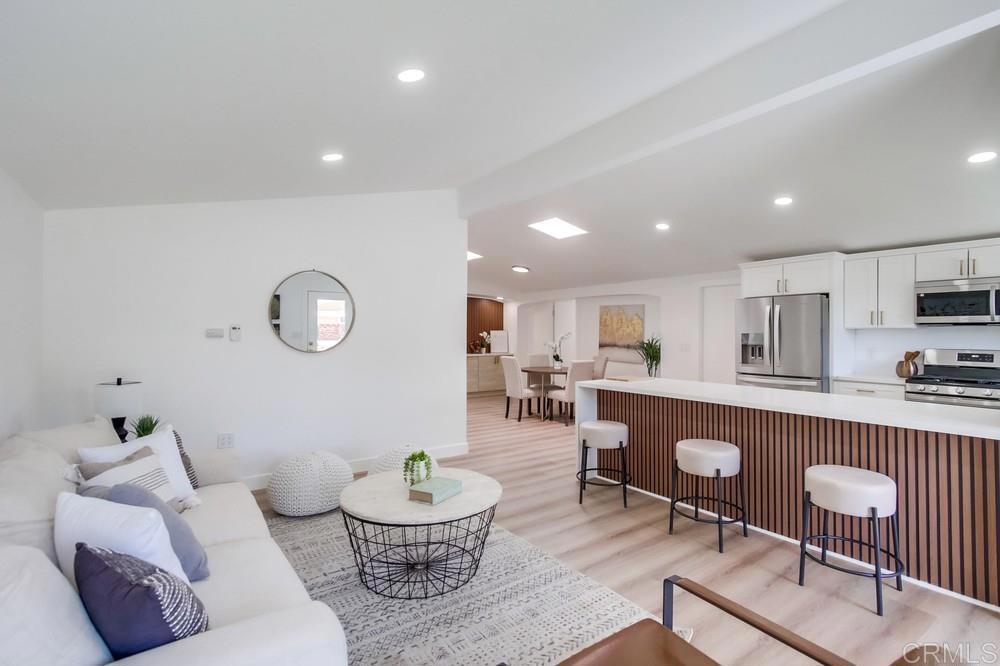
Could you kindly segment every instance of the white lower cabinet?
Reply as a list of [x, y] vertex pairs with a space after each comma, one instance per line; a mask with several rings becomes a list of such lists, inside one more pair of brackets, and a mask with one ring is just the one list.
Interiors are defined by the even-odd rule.
[[905, 396], [904, 385], [892, 383], [880, 383], [852, 380], [834, 379], [832, 393], [844, 395], [851, 395], [859, 397], [881, 398], [885, 399], [904, 400]]

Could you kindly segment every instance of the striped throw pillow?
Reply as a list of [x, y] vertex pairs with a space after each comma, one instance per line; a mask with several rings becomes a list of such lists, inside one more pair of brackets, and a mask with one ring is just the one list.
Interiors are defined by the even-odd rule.
[[151, 492], [165, 502], [170, 503], [177, 495], [159, 460], [150, 447], [143, 447], [132, 454], [116, 462], [104, 463], [82, 463], [77, 467], [82, 478], [81, 487], [104, 486], [110, 487], [120, 484], [128, 484], [141, 487]]

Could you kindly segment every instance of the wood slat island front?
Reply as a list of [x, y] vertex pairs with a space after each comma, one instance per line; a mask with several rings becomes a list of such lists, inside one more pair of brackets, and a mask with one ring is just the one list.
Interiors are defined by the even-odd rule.
[[[634, 487], [662, 497], [713, 494], [708, 481], [682, 475], [677, 492], [670, 488], [670, 468], [676, 442], [688, 438], [712, 438], [733, 443], [741, 449], [747, 484], [749, 523], [761, 529], [796, 540], [801, 536], [804, 470], [814, 464], [841, 464], [873, 470], [894, 478], [898, 488], [901, 545], [908, 576], [993, 605], [1000, 605], [1000, 414], [988, 410], [815, 394], [806, 398], [775, 389], [655, 380], [641, 383], [587, 382], [578, 389], [578, 421], [600, 418], [621, 421], [629, 426], [628, 464]], [[831, 514], [831, 533], [868, 540], [867, 526], [861, 519]], [[846, 541], [831, 550], [870, 564], [874, 559], [868, 550]], [[738, 495], [735, 477], [724, 482], [725, 499], [735, 502]], [[826, 406], [831, 414], [855, 413], [865, 421], [820, 416]], [[941, 431], [901, 426], [909, 419], [924, 426], [936, 423]], [[870, 403], [887, 403], [880, 418]], [[603, 467], [618, 467], [610, 457], [599, 460]], [[720, 387], [718, 402], [711, 402], [714, 387]], [[787, 401], [789, 412], [773, 408]], [[816, 508], [810, 522], [820, 524]], [[749, 406], [756, 402], [766, 405], [767, 409]], [[714, 510], [714, 502], [703, 508]]]

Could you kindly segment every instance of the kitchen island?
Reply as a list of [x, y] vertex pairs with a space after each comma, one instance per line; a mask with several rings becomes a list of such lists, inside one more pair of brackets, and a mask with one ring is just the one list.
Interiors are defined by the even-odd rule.
[[[897, 483], [901, 545], [908, 576], [993, 605], [1000, 605], [1000, 493], [1000, 410], [888, 400], [680, 380], [657, 379], [641, 381], [596, 380], [577, 384], [577, 422], [599, 418], [625, 422], [629, 427], [628, 465], [634, 487], [660, 497], [710, 495], [709, 480], [682, 475], [677, 494], [669, 486], [675, 442], [688, 438], [711, 438], [731, 442], [741, 449], [747, 487], [749, 523], [762, 530], [795, 540], [800, 539], [804, 470], [814, 464], [840, 464], [870, 469], [890, 476]], [[831, 515], [831, 534], [868, 539], [862, 519]], [[831, 550], [863, 562], [873, 562], [871, 554], [853, 543], [840, 543]], [[725, 500], [735, 501], [737, 490], [735, 476], [724, 483]], [[616, 468], [617, 464], [602, 451], [599, 466]]]

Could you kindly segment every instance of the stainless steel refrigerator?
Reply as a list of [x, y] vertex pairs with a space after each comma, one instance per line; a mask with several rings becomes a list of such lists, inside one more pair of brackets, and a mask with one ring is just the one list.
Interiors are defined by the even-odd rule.
[[801, 295], [739, 299], [736, 305], [736, 362], [737, 384], [818, 392], [829, 392], [828, 334], [829, 298], [823, 294]]

